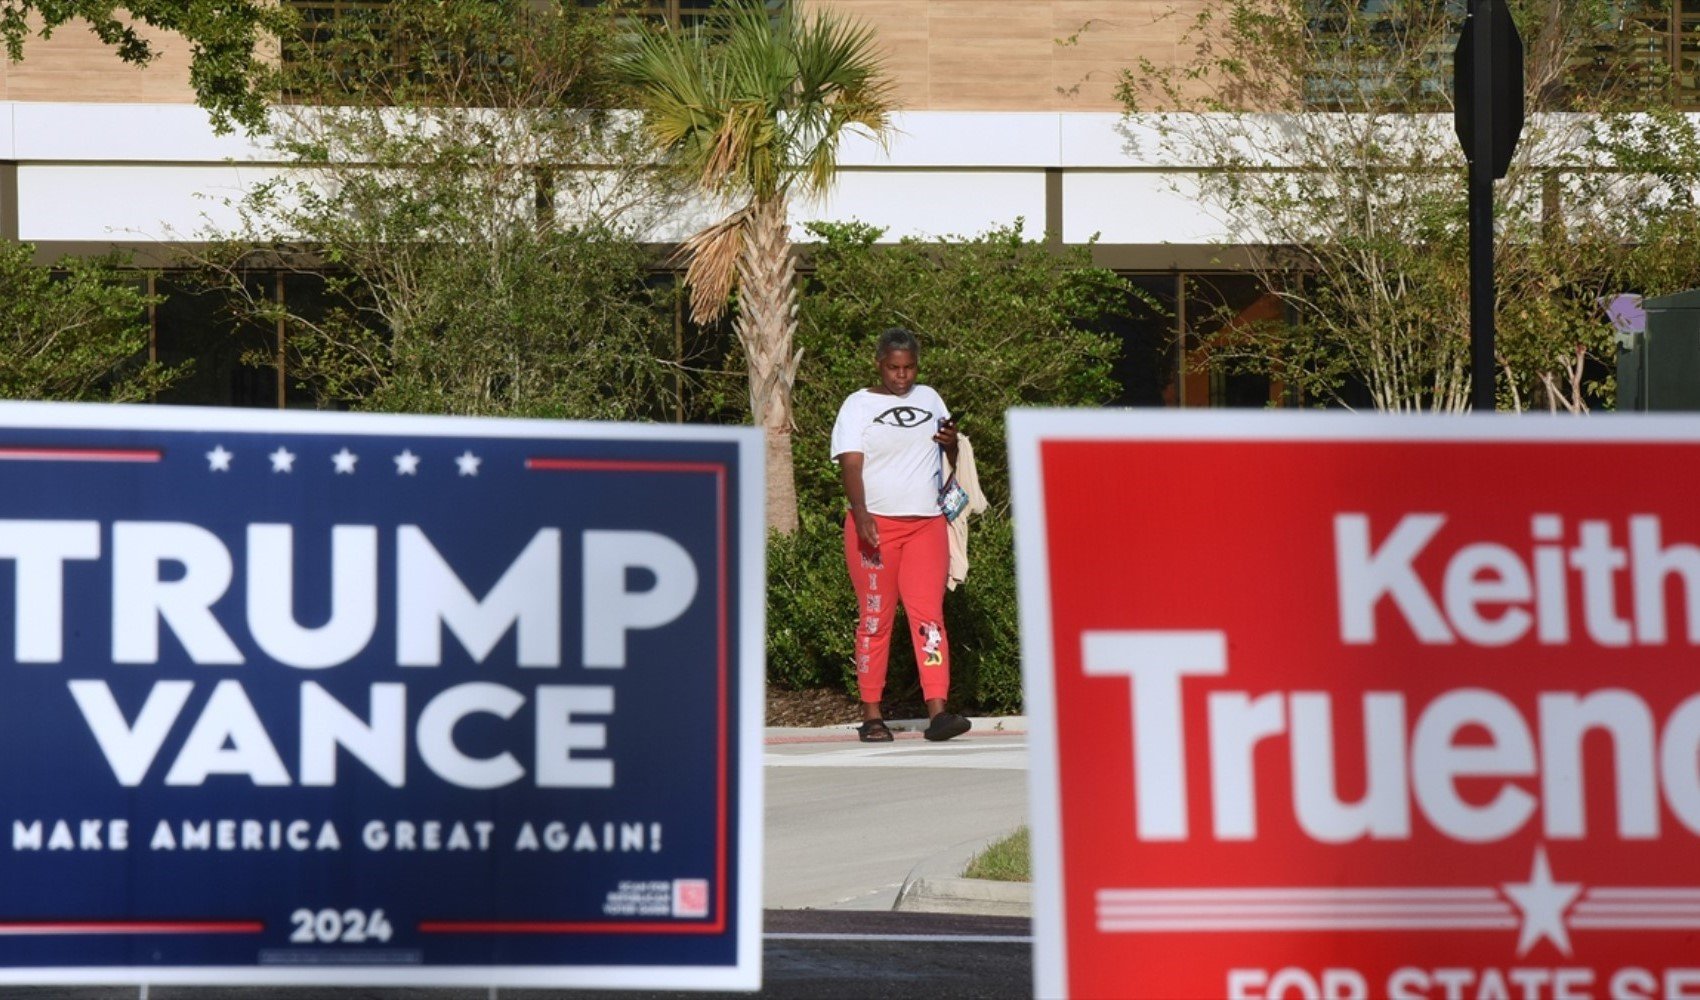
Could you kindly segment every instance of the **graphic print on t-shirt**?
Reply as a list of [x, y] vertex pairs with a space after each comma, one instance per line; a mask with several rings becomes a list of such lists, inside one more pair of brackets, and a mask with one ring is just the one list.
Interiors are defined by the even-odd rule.
[[933, 414], [929, 411], [919, 407], [904, 405], [890, 408], [875, 418], [874, 423], [906, 429], [924, 424], [933, 418]]

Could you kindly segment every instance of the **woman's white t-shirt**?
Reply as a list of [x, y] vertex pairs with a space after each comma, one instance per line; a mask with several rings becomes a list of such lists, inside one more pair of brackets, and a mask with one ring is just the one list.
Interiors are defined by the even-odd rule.
[[862, 475], [866, 507], [870, 513], [886, 516], [926, 516], [940, 514], [938, 499], [942, 458], [939, 445], [933, 440], [940, 419], [951, 415], [938, 393], [928, 386], [916, 383], [904, 397], [862, 389], [850, 395], [841, 406], [831, 437], [831, 452], [834, 462], [847, 452], [863, 453]]

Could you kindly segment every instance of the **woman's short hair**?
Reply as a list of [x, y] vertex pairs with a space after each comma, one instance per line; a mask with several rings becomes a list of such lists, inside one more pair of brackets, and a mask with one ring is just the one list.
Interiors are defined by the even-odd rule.
[[919, 340], [913, 332], [903, 327], [891, 327], [880, 333], [876, 347], [876, 357], [883, 359], [894, 351], [906, 351], [918, 356], [920, 348]]

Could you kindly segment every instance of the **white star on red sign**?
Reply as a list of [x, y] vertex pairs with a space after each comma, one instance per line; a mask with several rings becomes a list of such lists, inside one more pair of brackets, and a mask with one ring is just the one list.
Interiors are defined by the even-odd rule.
[[1582, 892], [1581, 883], [1554, 883], [1544, 847], [1537, 847], [1529, 880], [1524, 883], [1507, 883], [1502, 885], [1503, 891], [1523, 914], [1523, 920], [1518, 947], [1519, 957], [1528, 953], [1543, 938], [1550, 940], [1566, 957], [1572, 953], [1563, 914]]

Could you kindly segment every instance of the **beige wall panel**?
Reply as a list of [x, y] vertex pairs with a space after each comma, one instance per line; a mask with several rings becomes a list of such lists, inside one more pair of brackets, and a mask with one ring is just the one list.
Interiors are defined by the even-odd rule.
[[806, 8], [830, 7], [836, 11], [865, 23], [875, 31], [885, 55], [887, 71], [895, 80], [899, 104], [905, 108], [924, 108], [927, 104], [930, 79], [928, 22], [925, 3], [914, 0], [831, 0], [830, 4], [816, 0], [806, 0]]
[[21, 101], [194, 103], [194, 94], [188, 83], [189, 44], [176, 36], [152, 31], [143, 32], [160, 56], [143, 69], [124, 63], [81, 22], [74, 21], [57, 30], [50, 39], [32, 38], [26, 42], [23, 60], [13, 61], [0, 56], [0, 99]]
[[1119, 73], [1143, 57], [1165, 66], [1189, 59], [1179, 44], [1179, 35], [1205, 0], [800, 0], [809, 8], [829, 7], [865, 21], [882, 35], [905, 107], [920, 110], [1120, 111], [1114, 92]]
[[1050, 67], [1054, 45], [1050, 30], [1053, 22], [1052, 0], [1002, 0], [994, 6], [975, 0], [932, 0], [928, 7], [931, 38], [931, 71], [930, 106], [935, 109], [1008, 110], [1046, 109], [1051, 103]]
[[1175, 39], [1180, 19], [1172, 15], [1177, 5], [1167, 0], [1058, 0], [1054, 5], [1053, 37], [1058, 40], [1052, 69], [1054, 89], [1060, 96], [1055, 110], [1107, 111], [1121, 109], [1113, 94], [1121, 73], [1136, 68], [1141, 57], [1165, 66], [1175, 61]]

